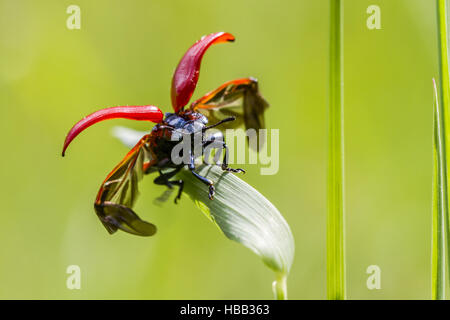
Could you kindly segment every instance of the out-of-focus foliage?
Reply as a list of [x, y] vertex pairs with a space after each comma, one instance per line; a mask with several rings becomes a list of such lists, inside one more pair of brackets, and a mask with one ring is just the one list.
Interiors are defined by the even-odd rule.
[[[128, 150], [109, 134], [113, 125], [125, 125], [138, 130], [150, 130], [150, 124], [118, 120], [92, 127], [76, 140], [64, 159], [60, 157], [63, 140], [71, 126], [85, 115], [102, 107], [129, 104], [155, 104], [170, 112], [170, 80], [177, 63], [187, 48], [202, 35], [218, 31], [232, 32], [236, 37], [236, 42], [211, 49], [205, 57], [195, 98], [228, 80], [248, 76], [258, 77], [261, 91], [271, 105], [266, 114], [266, 127], [280, 129], [280, 171], [274, 176], [260, 176], [259, 166], [247, 165], [244, 179], [271, 200], [288, 221], [295, 239], [296, 257], [288, 279], [289, 298], [325, 298], [326, 117], [328, 33], [328, 1], [197, 1], [75, 1], [81, 7], [81, 30], [68, 30], [66, 9], [73, 1], [26, 1], [0, 0], [0, 141], [2, 149], [1, 177], [2, 223], [0, 259], [0, 298], [208, 298], [273, 298], [267, 280], [272, 277], [271, 271], [261, 267], [259, 258], [233, 242], [227, 241], [190, 201], [184, 197], [179, 205], [168, 203], [161, 208], [153, 202], [166, 188], [152, 184], [152, 176], [144, 179], [135, 211], [158, 226], [158, 233], [152, 238], [134, 237], [124, 233], [109, 235], [94, 215], [93, 202], [101, 182]], [[432, 140], [432, 92], [429, 80], [437, 74], [435, 3], [422, 0], [380, 0], [382, 30], [368, 30], [366, 9], [373, 1], [351, 0], [345, 2], [345, 121], [348, 298], [430, 298], [430, 284]], [[67, 290], [65, 269], [72, 264], [80, 265], [82, 275], [81, 290]], [[382, 269], [381, 290], [368, 291], [366, 268], [374, 263]]]

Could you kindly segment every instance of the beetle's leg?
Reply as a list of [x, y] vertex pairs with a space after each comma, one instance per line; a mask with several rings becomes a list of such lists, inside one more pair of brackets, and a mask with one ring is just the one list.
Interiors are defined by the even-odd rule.
[[208, 138], [208, 139], [203, 141], [202, 145], [203, 151], [203, 163], [205, 164], [209, 164], [209, 162], [205, 161], [205, 155], [206, 157], [210, 154], [206, 155], [205, 152], [206, 148], [213, 143], [216, 142], [215, 136], [213, 135]]
[[215, 188], [212, 181], [200, 175], [193, 170], [191, 170], [192, 174], [202, 182], [206, 185], [209, 186], [209, 192], [208, 196], [210, 200], [213, 200], [215, 193]]
[[177, 204], [178, 200], [180, 200], [184, 185], [184, 181], [180, 179], [181, 180], [174, 180], [169, 182], [172, 184], [178, 185], [178, 191], [177, 195], [174, 200], [174, 203]]
[[172, 189], [174, 184], [178, 186], [178, 191], [177, 195], [174, 200], [175, 204], [181, 197], [181, 195], [183, 190], [184, 184], [183, 180], [168, 180], [171, 178], [177, 173], [179, 172], [181, 168], [178, 168], [168, 173], [164, 173], [160, 170], [158, 170], [158, 171], [160, 175], [156, 178], [154, 179], [154, 183], [158, 185], [165, 185], [171, 189]]
[[240, 168], [237, 169], [231, 168], [228, 166], [228, 148], [225, 142], [224, 141], [222, 147], [224, 151], [224, 155], [222, 164], [221, 166], [222, 170], [229, 172], [239, 173], [240, 172], [245, 173], [245, 170], [244, 170]]
[[[222, 143], [222, 149], [224, 150], [224, 154], [223, 161], [221, 166], [224, 171], [238, 173], [240, 172], [245, 173], [245, 170], [244, 170], [240, 168], [237, 169], [231, 168], [228, 166], [228, 148], [225, 142], [220, 142], [218, 143]], [[203, 146], [204, 148], [215, 142], [215, 137], [213, 136], [208, 140], [203, 143]]]
[[209, 186], [209, 193], [208, 195], [210, 200], [212, 200], [214, 196], [215, 192], [215, 188], [212, 181], [200, 175], [193, 170], [195, 170], [195, 166], [194, 159], [193, 155], [191, 153], [190, 159], [190, 163], [188, 166], [189, 169], [194, 176], [206, 185]]

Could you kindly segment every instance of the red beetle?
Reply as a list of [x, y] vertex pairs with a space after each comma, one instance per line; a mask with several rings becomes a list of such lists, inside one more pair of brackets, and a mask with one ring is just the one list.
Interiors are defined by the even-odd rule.
[[[181, 131], [190, 134], [202, 134], [202, 149], [211, 144], [215, 139], [204, 140], [203, 135], [206, 130], [228, 122], [228, 127], [237, 127], [241, 125], [258, 130], [264, 127], [263, 112], [269, 105], [259, 93], [257, 81], [253, 78], [246, 78], [230, 81], [192, 103], [190, 107], [185, 109], [196, 87], [202, 58], [206, 50], [213, 44], [234, 41], [234, 37], [230, 33], [219, 32], [202, 37], [184, 55], [175, 71], [172, 82], [171, 97], [174, 113], [168, 113], [164, 116], [157, 106], [121, 106], [102, 109], [87, 116], [73, 126], [65, 139], [62, 155], [75, 137], [84, 130], [95, 123], [108, 119], [120, 118], [150, 121], [156, 123], [151, 132], [143, 137], [116, 167], [108, 175], [102, 184], [96, 198], [94, 207], [97, 215], [107, 230], [111, 234], [119, 229], [135, 235], [150, 236], [156, 232], [155, 225], [141, 220], [131, 208], [136, 200], [138, 192], [138, 181], [147, 173], [158, 172], [159, 176], [153, 181], [157, 184], [165, 185], [171, 188], [175, 185], [179, 187], [175, 202], [180, 198], [183, 188], [183, 180], [169, 180], [186, 165], [193, 175], [209, 187], [209, 198], [213, 199], [215, 191], [213, 182], [195, 172], [194, 153], [189, 154], [189, 163], [175, 164], [171, 157], [171, 151], [178, 142], [173, 140], [173, 133]], [[227, 162], [226, 145], [223, 141], [222, 147], [225, 151], [224, 160], [221, 165], [224, 171], [243, 172], [243, 170], [229, 168]], [[216, 122], [212, 125], [207, 126], [208, 119]]]

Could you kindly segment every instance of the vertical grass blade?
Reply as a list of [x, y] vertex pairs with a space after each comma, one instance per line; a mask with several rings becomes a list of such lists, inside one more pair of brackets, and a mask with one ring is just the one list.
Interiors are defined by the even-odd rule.
[[343, 129], [343, 11], [342, 9], [343, 5], [341, 0], [330, 0], [330, 52], [329, 73], [330, 79], [329, 96], [328, 119], [328, 168], [327, 221], [327, 297], [334, 300], [341, 299], [345, 299], [345, 268], [344, 235], [345, 231], [344, 224], [343, 180], [344, 155], [343, 140], [344, 136]]
[[[440, 116], [442, 119], [441, 125], [443, 148], [445, 166], [448, 166], [448, 160], [446, 156], [450, 138], [449, 125], [449, 111], [450, 89], [449, 61], [448, 44], [448, 5], [447, 0], [436, 0], [437, 13], [438, 53], [439, 75], [438, 97]], [[447, 258], [450, 258], [450, 227], [448, 209], [448, 204], [445, 204], [444, 218], [445, 226], [445, 230]], [[448, 179], [447, 172], [445, 172], [445, 182], [448, 186]], [[447, 264], [447, 268], [450, 268], [450, 264]], [[446, 195], [448, 199], [448, 190]], [[450, 275], [450, 269], [448, 271]]]
[[435, 81], [433, 78], [434, 96], [434, 125], [433, 144], [434, 164], [433, 187], [433, 207], [432, 230], [432, 300], [441, 300], [445, 299], [445, 218], [448, 214], [448, 203], [447, 174], [447, 168], [445, 146], [445, 127], [442, 107], [439, 103], [438, 95]]

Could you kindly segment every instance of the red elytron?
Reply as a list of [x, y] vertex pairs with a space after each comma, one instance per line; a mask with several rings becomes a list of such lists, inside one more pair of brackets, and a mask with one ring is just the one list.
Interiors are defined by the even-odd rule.
[[[264, 128], [264, 111], [269, 105], [259, 93], [257, 81], [251, 77], [230, 81], [192, 103], [190, 107], [185, 109], [196, 87], [202, 58], [207, 49], [213, 44], [234, 41], [234, 37], [229, 33], [219, 32], [202, 37], [185, 54], [179, 63], [172, 80], [171, 97], [174, 113], [168, 113], [164, 116], [157, 106], [124, 106], [102, 109], [87, 116], [74, 125], [67, 135], [63, 148], [63, 156], [72, 140], [85, 129], [98, 122], [109, 119], [119, 118], [150, 121], [156, 124], [150, 133], [144, 136], [104, 180], [97, 195], [94, 205], [97, 215], [109, 233], [113, 233], [120, 229], [135, 235], [150, 236], [156, 232], [156, 226], [140, 219], [135, 212], [131, 209], [138, 195], [138, 181], [146, 174], [159, 171], [159, 176], [153, 181], [157, 184], [165, 185], [171, 188], [178, 185], [178, 192], [175, 202], [180, 198], [183, 188], [183, 180], [171, 180], [179, 170], [186, 166], [193, 175], [209, 187], [209, 198], [213, 199], [215, 191], [213, 182], [195, 172], [194, 154], [188, 154], [189, 163], [175, 164], [171, 158], [171, 151], [178, 142], [173, 139], [174, 131], [202, 135], [202, 148], [206, 147], [214, 142], [214, 137], [204, 141], [204, 131], [223, 124], [230, 128], [236, 128], [243, 124], [247, 128], [259, 129]], [[223, 170], [233, 172], [243, 172], [243, 170], [229, 168], [227, 162], [227, 147], [224, 141], [221, 146], [225, 151], [224, 159], [221, 165]], [[207, 126], [208, 120], [214, 120], [215, 124]]]

